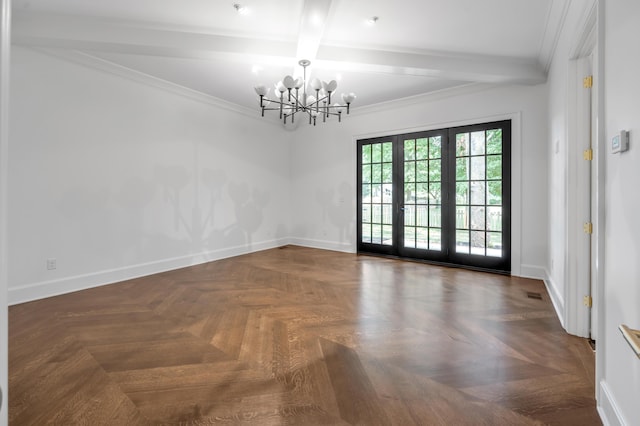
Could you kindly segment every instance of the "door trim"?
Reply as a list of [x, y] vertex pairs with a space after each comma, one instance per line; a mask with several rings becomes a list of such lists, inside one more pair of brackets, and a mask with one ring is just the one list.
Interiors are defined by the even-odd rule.
[[0, 387], [3, 401], [0, 405], [0, 424], [8, 424], [8, 418], [8, 296], [8, 278], [7, 274], [8, 256], [7, 246], [8, 242], [7, 231], [8, 203], [8, 160], [9, 138], [8, 130], [9, 120], [9, 91], [10, 87], [9, 74], [10, 70], [11, 4], [10, 0], [0, 0]]

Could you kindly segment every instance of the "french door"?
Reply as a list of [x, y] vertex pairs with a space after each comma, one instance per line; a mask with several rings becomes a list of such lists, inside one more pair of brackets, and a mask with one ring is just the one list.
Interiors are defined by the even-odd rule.
[[510, 192], [510, 156], [511, 128], [510, 121], [497, 122], [362, 140], [358, 141], [358, 251], [384, 254], [504, 272], [510, 272]]

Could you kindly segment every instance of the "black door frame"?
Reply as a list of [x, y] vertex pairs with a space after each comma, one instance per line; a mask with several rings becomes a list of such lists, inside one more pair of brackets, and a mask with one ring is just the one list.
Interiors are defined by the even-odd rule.
[[[432, 263], [456, 266], [502, 273], [511, 273], [511, 130], [512, 124], [511, 120], [498, 121], [387, 136], [357, 140], [357, 247], [358, 253], [378, 254], [424, 261]], [[495, 129], [502, 128], [502, 257], [481, 256], [456, 252], [455, 241], [456, 225], [455, 221], [456, 209], [455, 193], [456, 175], [456, 144], [455, 137], [456, 133]], [[441, 238], [442, 252], [401, 247], [404, 237], [404, 216], [401, 208], [404, 203], [404, 140], [428, 137], [442, 135], [442, 178], [442, 233]], [[393, 142], [393, 179], [394, 185], [392, 205], [393, 213], [393, 246], [362, 242], [362, 146], [375, 143]]]

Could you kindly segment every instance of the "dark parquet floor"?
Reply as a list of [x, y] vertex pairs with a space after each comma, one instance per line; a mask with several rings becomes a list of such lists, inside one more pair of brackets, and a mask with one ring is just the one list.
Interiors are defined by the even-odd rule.
[[[9, 416], [11, 425], [198, 425], [221, 424], [285, 425], [599, 425], [594, 399], [594, 357], [585, 340], [567, 335], [559, 323], [542, 282], [403, 261], [288, 246], [10, 307], [10, 355]], [[530, 293], [541, 293], [541, 299], [532, 298]]]

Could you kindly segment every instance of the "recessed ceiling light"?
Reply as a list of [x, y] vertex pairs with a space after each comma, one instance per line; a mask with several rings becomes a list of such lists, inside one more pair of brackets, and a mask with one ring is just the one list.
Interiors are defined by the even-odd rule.
[[236, 2], [233, 6], [234, 8], [239, 14], [244, 15], [248, 13], [249, 11], [249, 9], [247, 7], [237, 3]]
[[376, 24], [378, 22], [379, 18], [378, 16], [373, 16], [367, 20], [367, 24], [372, 25], [372, 26]]

